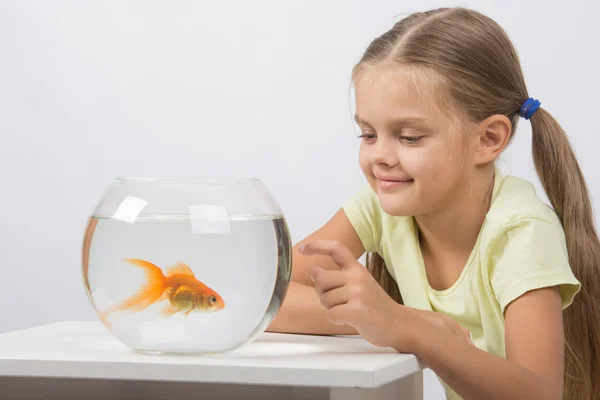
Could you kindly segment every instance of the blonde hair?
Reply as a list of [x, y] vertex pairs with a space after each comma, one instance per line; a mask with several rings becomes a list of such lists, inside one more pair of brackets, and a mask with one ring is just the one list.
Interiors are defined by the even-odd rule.
[[[506, 115], [512, 123], [512, 132], [516, 130], [520, 108], [529, 97], [517, 53], [503, 29], [491, 19], [475, 11], [462, 8], [443, 8], [413, 14], [395, 24], [391, 29], [370, 43], [360, 61], [353, 69], [352, 76], [354, 82], [366, 71], [383, 63], [427, 69], [440, 78], [454, 103], [471, 119], [478, 122], [494, 114]], [[565, 359], [564, 398], [571, 400], [600, 400], [600, 244], [594, 224], [593, 214], [587, 186], [566, 134], [556, 120], [544, 108], [539, 108], [530, 119], [532, 130], [532, 152], [536, 170], [545, 191], [565, 230], [570, 266], [583, 288], [564, 313], [565, 331]], [[367, 256], [367, 267], [385, 290], [399, 303], [403, 303], [397, 284], [389, 273], [382, 258], [376, 253]]]

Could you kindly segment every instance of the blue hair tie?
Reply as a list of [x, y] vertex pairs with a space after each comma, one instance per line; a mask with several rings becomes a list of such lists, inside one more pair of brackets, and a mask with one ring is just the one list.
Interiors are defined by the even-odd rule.
[[528, 98], [524, 103], [521, 108], [519, 114], [522, 117], [528, 120], [537, 110], [540, 107], [541, 103], [540, 101], [532, 98]]

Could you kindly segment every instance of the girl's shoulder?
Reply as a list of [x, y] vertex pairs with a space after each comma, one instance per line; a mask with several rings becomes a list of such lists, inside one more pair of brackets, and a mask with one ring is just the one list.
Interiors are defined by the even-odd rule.
[[553, 208], [542, 200], [538, 194], [534, 185], [528, 180], [511, 175], [502, 176], [498, 174], [494, 184], [491, 206], [486, 216], [486, 224], [499, 229], [503, 227], [507, 228], [523, 220], [539, 220], [553, 225], [562, 230], [562, 227], [559, 219]]
[[512, 175], [501, 176], [495, 182], [491, 205], [480, 233], [479, 247], [482, 255], [489, 259], [497, 259], [511, 253], [519, 257], [526, 253], [535, 253], [543, 250], [547, 254], [553, 253], [557, 260], [567, 258], [566, 236], [560, 220], [555, 211], [538, 196], [535, 186], [529, 181]]
[[503, 312], [509, 303], [526, 291], [549, 286], [560, 286], [563, 308], [569, 305], [580, 288], [580, 284], [571, 270], [570, 266], [565, 234], [557, 214], [537, 195], [534, 185], [529, 181], [513, 176], [507, 176], [500, 179], [494, 190], [495, 196], [487, 216], [480, 243], [480, 254], [484, 268]]

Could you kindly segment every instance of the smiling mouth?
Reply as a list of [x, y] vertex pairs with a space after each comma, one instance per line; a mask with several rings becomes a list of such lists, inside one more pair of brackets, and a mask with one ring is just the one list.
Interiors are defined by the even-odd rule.
[[414, 180], [412, 179], [397, 180], [389, 179], [385, 179], [377, 178], [378, 187], [381, 189], [390, 189], [407, 186], [411, 184]]

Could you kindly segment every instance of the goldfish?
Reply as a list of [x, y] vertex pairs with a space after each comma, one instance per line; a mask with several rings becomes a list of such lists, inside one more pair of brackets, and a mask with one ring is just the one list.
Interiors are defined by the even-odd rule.
[[162, 308], [161, 313], [164, 317], [169, 317], [177, 313], [182, 313], [187, 317], [192, 311], [207, 312], [215, 312], [225, 308], [225, 302], [217, 292], [197, 279], [189, 266], [184, 263], [180, 262], [169, 268], [166, 274], [157, 266], [147, 261], [139, 259], [125, 259], [125, 261], [143, 269], [146, 276], [146, 283], [134, 294], [120, 303], [112, 306], [108, 309], [100, 312], [100, 319], [108, 327], [108, 315], [116, 311], [141, 311], [156, 303], [168, 300], [167, 304]]

